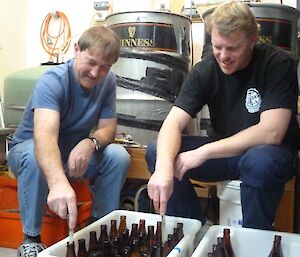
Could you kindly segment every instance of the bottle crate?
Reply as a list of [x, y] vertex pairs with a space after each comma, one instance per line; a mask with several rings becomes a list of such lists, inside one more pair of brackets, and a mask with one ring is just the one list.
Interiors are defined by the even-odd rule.
[[[156, 227], [157, 221], [161, 221], [161, 216], [157, 214], [138, 212], [123, 210], [115, 210], [97, 221], [83, 228], [75, 233], [74, 232], [75, 253], [78, 249], [78, 239], [82, 238], [86, 240], [86, 248], [88, 248], [89, 242], [89, 231], [95, 230], [99, 239], [101, 224], [107, 224], [109, 231], [110, 229], [110, 222], [113, 218], [117, 220], [117, 226], [119, 226], [120, 218], [121, 215], [125, 215], [126, 217], [127, 228], [130, 230], [132, 223], [139, 223], [139, 219], [145, 219], [146, 223], [146, 226], [151, 225]], [[168, 255], [168, 257], [190, 257], [195, 248], [198, 244], [200, 240], [200, 234], [201, 222], [197, 220], [185, 218], [166, 216], [166, 234], [173, 234], [173, 228], [176, 227], [178, 222], [183, 223], [183, 228], [184, 236]], [[38, 257], [65, 257], [67, 248], [68, 236], [66, 238], [56, 243], [38, 254]]]
[[209, 229], [195, 250], [191, 257], [207, 257], [207, 254], [212, 251], [212, 245], [217, 243], [217, 237], [222, 237], [224, 228], [230, 228], [230, 234], [231, 244], [236, 257], [268, 257], [273, 245], [274, 235], [281, 235], [281, 243], [283, 254], [283, 256], [290, 257], [299, 257], [300, 241], [300, 235], [292, 233], [255, 229], [239, 227], [234, 227], [218, 225], [212, 225]]

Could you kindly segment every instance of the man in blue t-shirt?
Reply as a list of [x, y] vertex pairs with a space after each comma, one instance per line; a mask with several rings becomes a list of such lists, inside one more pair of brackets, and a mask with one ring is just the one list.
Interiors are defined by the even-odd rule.
[[19, 256], [35, 256], [44, 248], [40, 236], [44, 208], [47, 202], [49, 208], [62, 218], [69, 217], [69, 227], [73, 230], [77, 222], [77, 206], [75, 193], [69, 182], [69, 179], [84, 178], [89, 179], [94, 198], [93, 202], [91, 222], [114, 210], [119, 208], [121, 190], [125, 181], [130, 161], [130, 157], [125, 148], [113, 143], [117, 127], [116, 108], [116, 77], [110, 70], [111, 66], [116, 62], [119, 56], [120, 46], [119, 39], [113, 31], [101, 26], [94, 26], [84, 32], [75, 46], [75, 58], [64, 64], [59, 65], [46, 71], [37, 82], [32, 94], [28, 101], [23, 118], [18, 127], [9, 146], [8, 162], [11, 169], [18, 179], [18, 192], [23, 231], [25, 236], [23, 244], [19, 248]]
[[[155, 209], [158, 213], [200, 219], [204, 225], [206, 220], [190, 179], [205, 181], [216, 181], [241, 179], [241, 201], [244, 227], [273, 230], [275, 213], [283, 193], [285, 183], [294, 176], [298, 165], [299, 127], [297, 120], [297, 108], [298, 86], [295, 61], [287, 53], [273, 46], [256, 44], [258, 36], [258, 26], [255, 18], [248, 5], [237, 1], [231, 1], [220, 5], [209, 15], [205, 19], [205, 26], [211, 37], [212, 53], [205, 56], [192, 70], [184, 83], [173, 107], [165, 120], [159, 133], [157, 142], [148, 145], [146, 156], [149, 169], [153, 174], [148, 182], [148, 194], [153, 200]], [[193, 136], [181, 136], [187, 125], [207, 103], [211, 119], [211, 132], [208, 137]]]

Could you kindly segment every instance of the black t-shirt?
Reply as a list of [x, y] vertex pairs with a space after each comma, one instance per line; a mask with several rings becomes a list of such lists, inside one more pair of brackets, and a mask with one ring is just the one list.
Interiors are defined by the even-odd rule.
[[284, 108], [291, 109], [293, 113], [288, 130], [282, 143], [297, 149], [300, 149], [300, 132], [297, 117], [298, 84], [296, 66], [295, 61], [290, 57], [288, 53], [273, 46], [269, 45], [255, 45], [252, 58], [249, 64], [245, 69], [238, 71], [231, 75], [224, 74], [219, 67], [212, 53], [197, 63], [187, 77], [176, 100], [175, 105], [188, 113], [191, 117], [195, 117], [206, 103], [209, 109], [213, 136], [217, 139], [228, 137], [259, 122], [261, 113], [266, 110], [278, 108]]

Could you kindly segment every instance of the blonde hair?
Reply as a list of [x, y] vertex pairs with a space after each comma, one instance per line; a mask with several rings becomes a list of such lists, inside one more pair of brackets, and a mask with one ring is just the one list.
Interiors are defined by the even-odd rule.
[[81, 51], [89, 50], [95, 48], [100, 48], [103, 50], [104, 58], [108, 60], [110, 60], [114, 63], [118, 60], [120, 52], [120, 40], [116, 33], [110, 29], [103, 26], [93, 26], [86, 30], [81, 36], [78, 41], [78, 45]]
[[251, 36], [259, 33], [259, 27], [256, 21], [255, 17], [247, 4], [236, 1], [230, 1], [221, 4], [214, 9], [212, 13], [206, 16], [204, 20], [206, 32], [210, 34], [213, 27], [217, 29], [220, 34], [226, 36], [234, 32], [241, 31], [245, 32], [245, 34]]

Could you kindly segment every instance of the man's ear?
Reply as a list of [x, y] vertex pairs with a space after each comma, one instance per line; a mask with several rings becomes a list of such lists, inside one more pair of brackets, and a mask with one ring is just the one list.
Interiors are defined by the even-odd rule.
[[75, 54], [81, 51], [80, 50], [78, 43], [75, 43], [74, 46], [74, 52]]
[[251, 48], [252, 50], [257, 42], [258, 38], [258, 36], [257, 35], [253, 35], [253, 37], [252, 35], [250, 39], [251, 41]]

